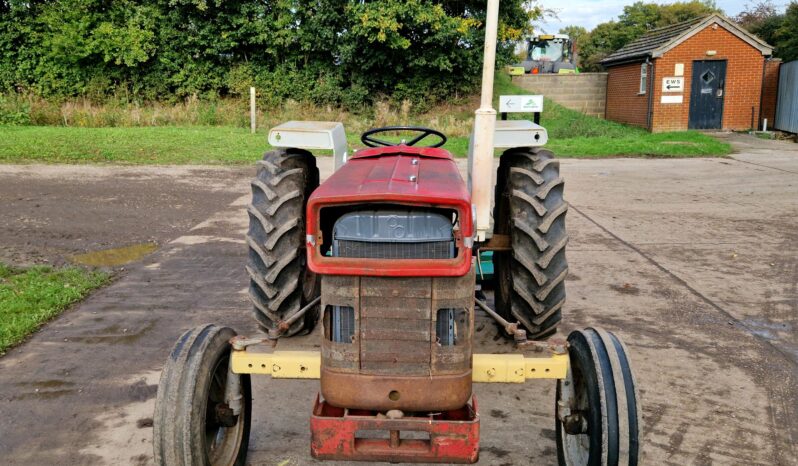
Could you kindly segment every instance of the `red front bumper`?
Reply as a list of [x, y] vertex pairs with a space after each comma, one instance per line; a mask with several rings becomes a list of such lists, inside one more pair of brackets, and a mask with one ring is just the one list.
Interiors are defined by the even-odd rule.
[[[391, 419], [370, 411], [351, 410], [329, 406], [317, 396], [310, 423], [312, 440], [311, 451], [313, 457], [324, 460], [370, 461], [387, 462], [462, 463], [474, 463], [478, 460], [479, 446], [479, 420], [476, 398], [472, 398], [472, 404], [457, 410], [395, 419]], [[414, 436], [425, 438], [401, 439], [401, 431], [409, 431], [427, 433]], [[378, 438], [359, 438], [357, 434], [364, 431], [381, 432]]]

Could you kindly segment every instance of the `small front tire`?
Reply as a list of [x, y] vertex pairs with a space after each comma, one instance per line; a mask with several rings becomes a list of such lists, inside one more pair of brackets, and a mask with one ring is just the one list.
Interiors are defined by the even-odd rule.
[[233, 415], [225, 400], [225, 393], [231, 349], [229, 340], [237, 334], [232, 329], [208, 324], [187, 331], [178, 339], [163, 369], [159, 384], [155, 406], [153, 440], [155, 463], [159, 465], [182, 466], [245, 466], [251, 421], [251, 384], [249, 375], [238, 375], [242, 399], [242, 405], [239, 415]]
[[594, 327], [581, 331], [573, 331], [568, 338], [570, 363], [567, 378], [558, 381], [556, 393], [556, 431], [558, 462], [560, 466], [603, 465], [621, 465], [636, 466], [639, 459], [642, 421], [638, 392], [625, 346], [614, 334]]

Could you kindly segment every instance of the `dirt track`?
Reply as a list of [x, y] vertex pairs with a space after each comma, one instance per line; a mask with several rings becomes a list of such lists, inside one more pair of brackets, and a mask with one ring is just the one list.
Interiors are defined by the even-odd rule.
[[[594, 324], [612, 329], [628, 343], [643, 395], [646, 464], [798, 464], [798, 161], [798, 145], [732, 136], [741, 152], [732, 159], [562, 161], [567, 198], [573, 207], [568, 215], [570, 273], [563, 331]], [[245, 291], [243, 232], [250, 170], [159, 168], [0, 166], [0, 259], [62, 262], [75, 253], [152, 241], [162, 245], [158, 251], [127, 267], [119, 278], [0, 360], [0, 448], [5, 464], [121, 464], [150, 462], [150, 419], [158, 373], [173, 341], [186, 328], [207, 321], [224, 322], [244, 333], [254, 333]], [[482, 413], [482, 464], [554, 464], [553, 383], [540, 381], [521, 386], [477, 385]], [[256, 380], [255, 420], [250, 455], [253, 464], [312, 464], [308, 454], [308, 414], [316, 388], [315, 382]], [[494, 340], [495, 328], [488, 323], [478, 326], [477, 349], [482, 352], [507, 350], [503, 340]], [[313, 346], [312, 338], [285, 341], [285, 346]], [[321, 166], [329, 174], [331, 159], [321, 159]]]

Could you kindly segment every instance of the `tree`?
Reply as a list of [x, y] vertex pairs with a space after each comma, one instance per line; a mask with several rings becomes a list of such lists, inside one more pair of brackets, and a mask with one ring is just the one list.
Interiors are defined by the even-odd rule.
[[776, 7], [771, 0], [764, 0], [754, 4], [747, 3], [744, 10], [737, 15], [734, 19], [736, 23], [750, 31], [759, 27], [765, 22], [771, 18], [780, 16]]
[[[427, 104], [476, 89], [481, 72], [486, 2], [479, 0], [385, 0], [381, 1], [279, 0], [0, 0], [0, 91], [21, 90], [48, 97], [83, 96], [102, 99], [112, 95], [144, 99], [180, 99], [194, 95], [211, 98], [239, 93], [256, 84], [264, 103], [273, 104], [289, 99], [355, 107], [381, 96]], [[500, 6], [498, 65], [510, 62], [514, 43], [532, 32], [532, 24], [544, 11], [531, 0], [505, 0]]]
[[774, 56], [789, 61], [798, 59], [798, 9], [798, 3], [794, 1], [789, 5], [785, 13], [779, 13], [778, 8], [769, 0], [765, 0], [758, 3], [746, 5], [746, 9], [738, 15], [735, 19], [739, 24], [758, 37], [774, 47]]
[[578, 67], [581, 66], [581, 55], [580, 51], [581, 43], [588, 33], [585, 27], [573, 25], [563, 27], [559, 31], [560, 34], [567, 34], [571, 40], [573, 44], [574, 55], [575, 63]]
[[639, 1], [624, 7], [623, 12], [617, 20], [599, 24], [586, 36], [580, 48], [582, 68], [588, 71], [598, 71], [602, 69], [600, 61], [608, 55], [653, 29], [669, 25], [714, 13], [722, 13], [712, 1], [691, 0], [692, 1], [661, 5]]
[[560, 28], [559, 33], [562, 34], [567, 34], [574, 43], [578, 43], [582, 41], [589, 32], [582, 26], [571, 25]]
[[775, 43], [779, 57], [786, 62], [798, 60], [798, 2], [793, 1], [787, 8], [782, 21], [775, 34]]

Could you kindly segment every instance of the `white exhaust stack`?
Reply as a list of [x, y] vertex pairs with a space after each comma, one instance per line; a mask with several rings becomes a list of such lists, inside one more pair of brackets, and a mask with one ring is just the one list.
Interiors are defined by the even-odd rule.
[[491, 202], [494, 183], [493, 153], [494, 149], [494, 136], [496, 121], [496, 110], [492, 107], [494, 74], [495, 68], [499, 0], [488, 0], [485, 31], [483, 70], [480, 108], [475, 113], [474, 130], [469, 155], [469, 184], [471, 188], [472, 202], [476, 212], [476, 223], [477, 241], [485, 241], [487, 233], [491, 231]]

